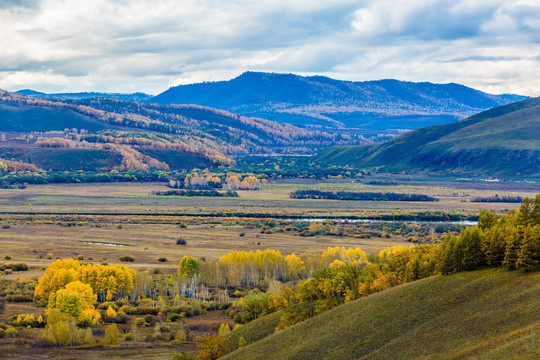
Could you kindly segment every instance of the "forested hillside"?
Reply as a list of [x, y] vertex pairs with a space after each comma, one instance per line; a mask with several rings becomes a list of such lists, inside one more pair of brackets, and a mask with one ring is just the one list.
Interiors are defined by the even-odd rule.
[[532, 98], [486, 111], [459, 122], [423, 128], [405, 134], [382, 144], [331, 148], [321, 153], [318, 158], [323, 164], [346, 164], [362, 167], [377, 167], [390, 171], [434, 171], [444, 173], [467, 173], [499, 176], [500, 175], [517, 176], [521, 175], [536, 176], [540, 174], [540, 98]]
[[180, 105], [168, 106], [127, 102], [106, 98], [91, 98], [55, 100], [41, 99], [0, 91], [0, 127], [2, 134], [0, 145], [0, 157], [34, 164], [42, 169], [63, 170], [108, 170], [187, 169], [195, 167], [204, 168], [214, 165], [231, 164], [230, 156], [264, 153], [289, 153], [308, 154], [334, 144], [360, 143], [364, 138], [307, 130], [263, 119], [249, 118], [223, 111], [194, 105]]
[[226, 110], [247, 116], [256, 116], [301, 126], [319, 126], [331, 128], [356, 128], [368, 133], [377, 130], [400, 129], [414, 129], [435, 124], [453, 122], [484, 110], [524, 99], [525, 97], [513, 95], [491, 95], [457, 84], [414, 83], [395, 80], [386, 80], [358, 82], [336, 80], [321, 76], [304, 77], [291, 74], [283, 74], [247, 72], [230, 81], [210, 82], [173, 87], [148, 101], [166, 104], [197, 104]]

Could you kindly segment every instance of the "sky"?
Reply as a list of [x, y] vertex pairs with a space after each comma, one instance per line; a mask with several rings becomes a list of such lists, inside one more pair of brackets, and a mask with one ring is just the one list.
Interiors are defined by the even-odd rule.
[[27, 0], [0, 0], [0, 88], [13, 91], [28, 88], [45, 92], [71, 92], [86, 91], [159, 93], [180, 84], [231, 79], [246, 71], [257, 71], [329, 76], [336, 79], [358, 81], [388, 79], [442, 83], [454, 82], [492, 93], [511, 93], [540, 97], [540, 0], [258, 0]]

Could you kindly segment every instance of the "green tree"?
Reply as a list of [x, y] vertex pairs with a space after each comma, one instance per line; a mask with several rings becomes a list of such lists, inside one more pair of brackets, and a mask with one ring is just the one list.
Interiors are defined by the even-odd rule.
[[526, 228], [521, 246], [519, 251], [518, 256], [516, 263], [516, 269], [522, 269], [526, 271], [531, 271], [539, 267], [540, 261], [540, 225], [536, 225], [534, 228], [530, 227], [530, 226]]
[[508, 232], [505, 253], [504, 259], [502, 264], [506, 269], [510, 270], [514, 270], [516, 267], [517, 260], [519, 256], [519, 252], [521, 247], [521, 238], [519, 233], [516, 228], [512, 227], [508, 227]]
[[501, 266], [504, 259], [506, 246], [506, 240], [504, 228], [500, 225], [498, 225], [485, 230], [482, 245], [482, 250], [485, 256], [487, 264], [490, 266]]
[[478, 225], [478, 229], [479, 227], [482, 231], [483, 230], [491, 228], [497, 224], [497, 217], [495, 213], [493, 211], [489, 212], [485, 210], [482, 210], [479, 216]]
[[457, 239], [455, 236], [449, 234], [444, 238], [442, 243], [439, 247], [438, 262], [438, 270], [443, 274], [448, 274], [457, 271], [456, 259], [454, 255], [454, 249]]
[[184, 256], [181, 260], [179, 264], [178, 271], [178, 276], [181, 277], [185, 277], [190, 278], [194, 276], [197, 271], [199, 266], [198, 262], [194, 257], [188, 256]]
[[463, 230], [460, 236], [460, 240], [462, 244], [463, 251], [463, 255], [461, 261], [462, 266], [463, 270], [473, 270], [481, 266], [484, 262], [483, 255], [481, 247], [482, 241], [482, 234], [481, 230], [477, 226], [472, 228], [467, 228]]

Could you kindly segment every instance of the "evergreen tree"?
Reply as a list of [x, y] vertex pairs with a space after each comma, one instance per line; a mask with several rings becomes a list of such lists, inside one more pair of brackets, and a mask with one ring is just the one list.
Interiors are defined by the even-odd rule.
[[505, 252], [505, 256], [502, 264], [505, 268], [509, 270], [513, 270], [516, 268], [516, 264], [521, 246], [521, 239], [519, 234], [516, 228], [512, 227], [507, 227], [507, 240]]
[[481, 266], [484, 262], [483, 255], [481, 247], [482, 241], [482, 233], [478, 227], [468, 228], [462, 231], [460, 238], [461, 245], [463, 250], [461, 261], [462, 269], [465, 270], [473, 270]]
[[516, 269], [522, 269], [526, 271], [530, 271], [535, 269], [539, 266], [540, 262], [540, 225], [538, 225], [533, 228], [531, 226], [527, 227], [525, 231], [523, 240], [520, 248], [519, 253], [516, 264]]

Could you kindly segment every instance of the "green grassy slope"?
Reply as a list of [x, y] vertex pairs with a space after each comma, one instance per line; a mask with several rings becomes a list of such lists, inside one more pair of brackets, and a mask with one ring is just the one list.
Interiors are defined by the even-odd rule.
[[434, 170], [439, 171], [454, 170], [495, 175], [511, 175], [522, 174], [535, 175], [540, 172], [540, 98], [535, 98], [496, 108], [479, 114], [460, 122], [423, 128], [405, 134], [390, 141], [380, 144], [364, 146], [334, 147], [323, 152], [318, 156], [318, 160], [327, 164], [348, 164], [360, 167], [382, 167], [391, 171], [414, 170]]
[[242, 326], [238, 329], [232, 332], [230, 336], [230, 344], [231, 349], [237, 349], [238, 347], [240, 337], [242, 337], [246, 340], [248, 344], [254, 343], [264, 338], [273, 334], [280, 321], [281, 316], [283, 315], [283, 311], [279, 311], [259, 318]]
[[228, 355], [224, 359], [535, 359], [540, 358], [540, 273], [526, 274], [496, 270], [483, 270], [446, 276], [437, 276], [387, 290], [339, 307], [247, 346]]
[[98, 131], [106, 128], [106, 125], [88, 116], [83, 115], [71, 110], [58, 108], [46, 107], [39, 107], [15, 104], [0, 103], [0, 117], [1, 131], [16, 132], [26, 132], [33, 131], [37, 132], [56, 131], [62, 131], [66, 128], [70, 128], [85, 129], [89, 131]]
[[101, 170], [110, 171], [116, 166], [120, 165], [122, 160], [121, 156], [111, 151], [96, 149], [64, 148], [47, 148], [25, 147], [0, 147], [0, 157], [24, 162], [33, 164], [42, 169], [60, 171], [79, 170], [90, 171]]

